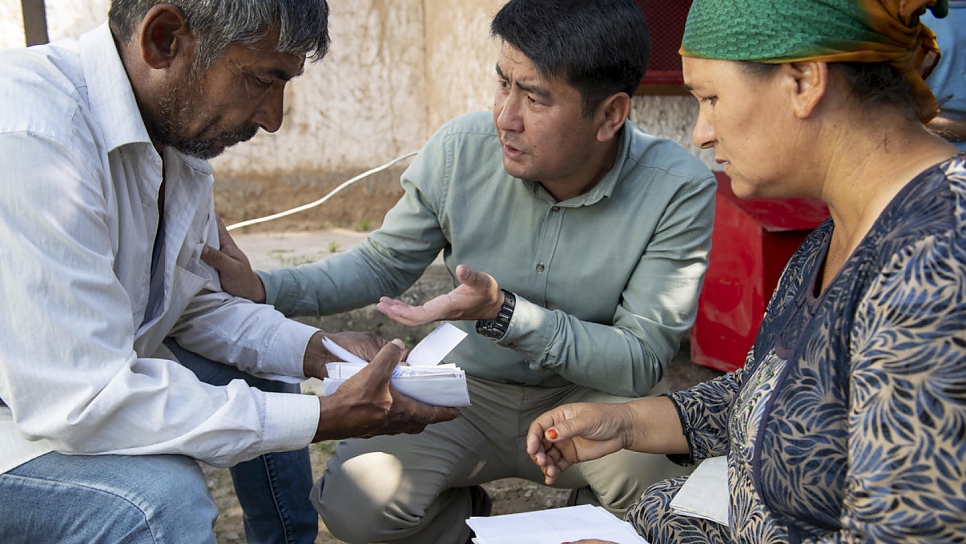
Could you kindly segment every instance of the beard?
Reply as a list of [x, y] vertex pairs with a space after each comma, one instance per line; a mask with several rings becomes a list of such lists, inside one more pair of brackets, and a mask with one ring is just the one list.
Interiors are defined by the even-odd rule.
[[[191, 135], [188, 131], [189, 122], [197, 115], [190, 107], [199, 97], [201, 78], [193, 69], [188, 78], [176, 85], [160, 99], [156, 115], [144, 121], [156, 144], [160, 146], [170, 146], [187, 155], [206, 160], [219, 156], [228, 147], [252, 139], [260, 128], [252, 123], [237, 130], [223, 132], [213, 137], [204, 138], [199, 135]], [[213, 126], [213, 122], [205, 128]]]

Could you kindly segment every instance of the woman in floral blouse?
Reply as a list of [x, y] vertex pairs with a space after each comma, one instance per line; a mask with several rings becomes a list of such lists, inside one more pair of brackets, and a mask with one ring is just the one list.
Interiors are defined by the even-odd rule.
[[529, 429], [528, 450], [551, 484], [571, 464], [622, 449], [668, 454], [683, 464], [727, 454], [730, 497], [729, 526], [674, 514], [668, 505], [685, 479], [670, 479], [651, 487], [628, 513], [628, 518], [650, 542], [966, 542], [966, 155], [927, 131], [922, 124], [936, 114], [937, 104], [922, 79], [938, 60], [934, 36], [918, 19], [927, 8], [943, 17], [947, 0], [694, 0], [681, 49], [686, 85], [701, 105], [692, 139], [703, 148], [713, 147], [739, 197], [817, 197], [827, 204], [832, 217], [815, 230], [787, 265], [743, 369], [672, 395], [617, 405], [569, 404], [540, 416]]

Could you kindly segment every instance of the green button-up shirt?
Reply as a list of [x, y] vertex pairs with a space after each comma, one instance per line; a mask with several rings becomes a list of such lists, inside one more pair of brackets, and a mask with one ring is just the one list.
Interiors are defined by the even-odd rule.
[[400, 179], [406, 192], [377, 229], [359, 247], [304, 266], [259, 272], [269, 302], [288, 315], [328, 315], [373, 303], [381, 296], [395, 297], [411, 286], [441, 252], [456, 287], [455, 268], [461, 263], [491, 274], [502, 288], [517, 294], [516, 308], [507, 333], [498, 343], [476, 334], [474, 321], [455, 322], [470, 334], [447, 358], [471, 375], [497, 382], [548, 387], [578, 384], [616, 395], [641, 396], [657, 383], [695, 317], [697, 300], [707, 263], [713, 219], [715, 179], [702, 163], [672, 141], [647, 134], [628, 121], [621, 133], [618, 155], [610, 172], [590, 192], [559, 203], [539, 184], [512, 177], [503, 168], [501, 145], [490, 112], [476, 112], [449, 121], [427, 143]]

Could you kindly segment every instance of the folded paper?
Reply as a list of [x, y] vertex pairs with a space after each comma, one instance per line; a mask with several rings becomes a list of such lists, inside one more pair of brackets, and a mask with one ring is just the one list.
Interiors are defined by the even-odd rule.
[[[400, 365], [395, 368], [389, 382], [401, 393], [414, 399], [431, 405], [456, 407], [469, 405], [470, 401], [464, 371], [452, 364], [438, 364], [467, 334], [449, 323], [443, 323], [425, 338], [412, 350], [407, 358], [407, 365]], [[323, 381], [323, 390], [325, 395], [332, 395], [343, 382], [364, 368], [368, 363], [327, 338], [323, 338], [323, 344], [330, 352], [345, 360], [326, 364], [327, 376]]]

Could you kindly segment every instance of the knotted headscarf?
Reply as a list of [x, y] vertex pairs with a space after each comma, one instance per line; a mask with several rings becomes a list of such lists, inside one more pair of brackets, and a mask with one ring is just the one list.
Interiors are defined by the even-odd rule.
[[948, 0], [694, 0], [689, 13], [680, 51], [682, 56], [714, 59], [771, 63], [802, 61], [847, 62], [886, 62], [897, 68], [912, 85], [922, 120], [931, 119], [938, 111], [936, 100], [924, 80], [939, 60], [939, 52], [934, 33], [919, 22], [919, 16], [928, 8], [938, 17], [944, 17], [948, 11]]

